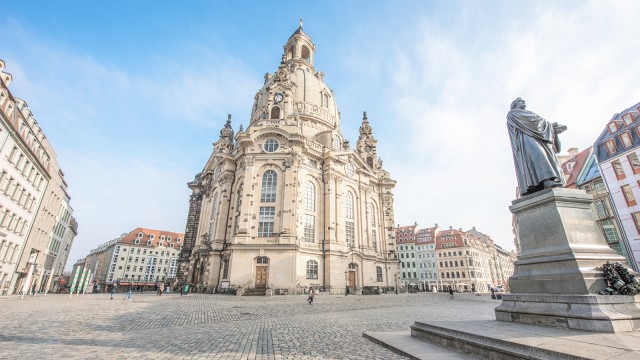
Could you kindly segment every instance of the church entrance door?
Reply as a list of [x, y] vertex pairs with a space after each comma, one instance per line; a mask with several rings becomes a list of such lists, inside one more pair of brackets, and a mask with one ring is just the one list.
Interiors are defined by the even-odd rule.
[[268, 267], [266, 266], [258, 266], [257, 265], [256, 270], [255, 289], [265, 289], [267, 286], [267, 280], [268, 270], [267, 272]]
[[349, 289], [350, 287], [352, 291], [355, 290], [356, 286], [356, 272], [354, 271], [349, 271], [348, 277]]

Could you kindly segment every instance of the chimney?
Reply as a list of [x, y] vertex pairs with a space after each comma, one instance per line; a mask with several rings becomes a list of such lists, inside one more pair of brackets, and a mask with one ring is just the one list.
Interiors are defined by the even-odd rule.
[[578, 153], [579, 152], [577, 147], [573, 147], [568, 149], [568, 154], [569, 152], [570, 157], [575, 157]]

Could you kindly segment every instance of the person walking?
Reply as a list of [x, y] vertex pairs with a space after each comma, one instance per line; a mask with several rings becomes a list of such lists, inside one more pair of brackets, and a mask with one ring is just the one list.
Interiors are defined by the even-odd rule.
[[452, 287], [449, 288], [450, 299], [454, 299], [454, 292]]
[[127, 287], [127, 293], [126, 300], [131, 300], [132, 293], [133, 289], [133, 286], [130, 282], [129, 285]]
[[185, 295], [185, 297], [188, 293], [189, 289], [189, 285], [188, 283], [184, 285], [183, 291], [181, 295]]
[[158, 295], [161, 296], [164, 291], [165, 284], [163, 283], [165, 282], [160, 282], [158, 286]]
[[313, 287], [310, 287], [309, 289], [307, 302], [311, 305], [313, 302], [315, 294], [315, 291]]
[[112, 284], [111, 286], [110, 293], [110, 300], [113, 300], [115, 292], [116, 292], [116, 284]]

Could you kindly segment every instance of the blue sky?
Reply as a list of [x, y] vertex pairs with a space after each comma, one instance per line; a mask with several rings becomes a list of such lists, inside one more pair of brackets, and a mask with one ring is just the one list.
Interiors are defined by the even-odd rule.
[[190, 192], [185, 185], [203, 168], [229, 112], [234, 129], [247, 125], [253, 99], [266, 73], [277, 69], [284, 44], [303, 17], [304, 28], [316, 45], [315, 68], [325, 73], [325, 82], [333, 89], [341, 114], [341, 130], [354, 145], [364, 109], [378, 139], [378, 153], [398, 184], [395, 193], [396, 223], [469, 229], [475, 226], [505, 248], [513, 249], [509, 203], [514, 199], [516, 182], [505, 119], [511, 100], [521, 95], [531, 110], [548, 119], [568, 125], [562, 146], [583, 149], [592, 144], [612, 115], [640, 101], [637, 77], [640, 72], [640, 50], [636, 38], [640, 1], [417, 1], [229, 2], [192, 1], [188, 2], [135, 1], [86, 2], [6, 1], [0, 21], [0, 57], [13, 77], [12, 94], [25, 100], [54, 147], [67, 180], [79, 228], [68, 266], [100, 244], [138, 227], [184, 232]]

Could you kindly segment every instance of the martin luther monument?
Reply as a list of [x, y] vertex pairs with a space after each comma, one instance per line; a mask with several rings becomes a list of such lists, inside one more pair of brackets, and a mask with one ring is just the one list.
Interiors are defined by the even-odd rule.
[[555, 153], [560, 150], [558, 135], [567, 127], [550, 122], [525, 109], [525, 101], [518, 97], [513, 102], [507, 116], [507, 123], [513, 152], [515, 169], [522, 197], [513, 201], [510, 210], [515, 215], [521, 247], [521, 251], [515, 264], [515, 271], [509, 282], [511, 294], [503, 296], [503, 303], [495, 309], [497, 320], [605, 332], [633, 331], [640, 329], [640, 310], [633, 296], [607, 295], [598, 295], [607, 285], [600, 268], [606, 261], [626, 263], [624, 258], [616, 254], [606, 243], [596, 224], [591, 208], [593, 198], [582, 190], [562, 188], [564, 178]]

